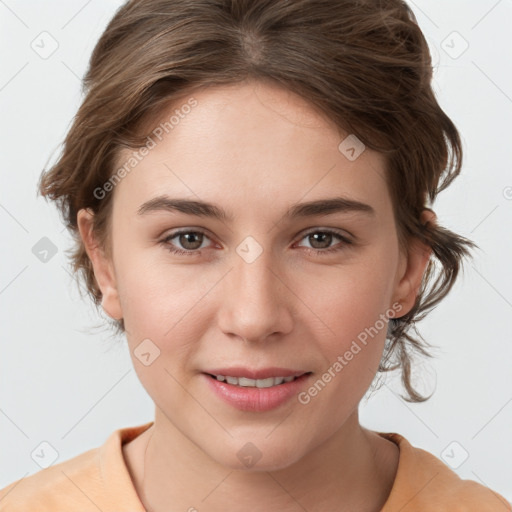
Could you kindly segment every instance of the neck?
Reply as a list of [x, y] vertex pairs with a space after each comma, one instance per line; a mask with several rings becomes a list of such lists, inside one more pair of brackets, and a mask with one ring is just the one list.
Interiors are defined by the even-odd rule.
[[398, 450], [395, 444], [360, 426], [357, 409], [337, 432], [326, 441], [289, 466], [272, 471], [236, 470], [219, 464], [200, 449], [170, 423], [157, 407], [154, 425], [135, 440], [140, 442], [136, 452], [125, 450], [136, 489], [147, 511], [156, 512], [175, 510], [220, 510], [224, 512], [245, 507], [255, 512], [264, 511], [277, 507], [284, 512], [302, 510], [317, 512], [332, 510], [344, 511], [355, 510], [362, 512], [380, 510], [391, 490], [398, 462]]

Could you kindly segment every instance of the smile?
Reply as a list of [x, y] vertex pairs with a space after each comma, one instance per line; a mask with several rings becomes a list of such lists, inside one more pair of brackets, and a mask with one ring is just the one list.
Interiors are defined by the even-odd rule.
[[223, 401], [240, 410], [251, 412], [265, 412], [279, 407], [290, 401], [305, 387], [307, 382], [312, 376], [311, 372], [305, 372], [283, 368], [269, 368], [257, 370], [251, 370], [247, 368], [225, 368], [211, 369], [207, 372], [202, 372], [202, 378], [212, 393]]
[[235, 386], [246, 387], [269, 388], [270, 387], [276, 386], [293, 381], [297, 378], [296, 376], [280, 377], [271, 377], [263, 379], [252, 379], [244, 377], [238, 377], [218, 375], [210, 375], [211, 377], [221, 382], [227, 382], [227, 383]]

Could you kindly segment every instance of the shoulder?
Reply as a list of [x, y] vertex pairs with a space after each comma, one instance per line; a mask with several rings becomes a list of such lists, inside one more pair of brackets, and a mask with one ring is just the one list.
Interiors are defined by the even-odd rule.
[[27, 512], [35, 510], [39, 512], [106, 512], [145, 512], [134, 488], [123, 454], [122, 447], [152, 425], [151, 422], [143, 425], [115, 430], [110, 434], [103, 445], [89, 450], [67, 460], [17, 480], [0, 490], [0, 512]]
[[399, 447], [400, 453], [398, 467], [393, 486], [382, 512], [435, 512], [512, 512], [512, 506], [502, 495], [476, 481], [463, 479], [442, 461], [428, 451], [414, 446], [402, 436], [396, 433], [379, 433], [381, 436], [395, 443]]
[[0, 511], [17, 512], [36, 510], [43, 512], [50, 511], [59, 512], [66, 507], [75, 510], [81, 510], [86, 505], [87, 497], [81, 489], [88, 489], [97, 484], [96, 480], [98, 476], [96, 471], [99, 454], [99, 448], [95, 448], [68, 460], [39, 471], [31, 475], [17, 480], [0, 490]]

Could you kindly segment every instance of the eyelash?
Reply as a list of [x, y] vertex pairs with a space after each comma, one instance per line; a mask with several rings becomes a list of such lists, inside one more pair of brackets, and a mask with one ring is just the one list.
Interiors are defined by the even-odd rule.
[[[321, 256], [344, 250], [346, 245], [351, 245], [353, 242], [346, 237], [335, 231], [328, 229], [317, 229], [305, 233], [299, 241], [312, 234], [319, 233], [332, 235], [341, 240], [344, 244], [340, 247], [335, 247], [324, 249], [317, 249], [305, 248], [308, 253]], [[182, 234], [199, 233], [209, 238], [205, 232], [201, 230], [194, 230], [187, 229], [183, 230], [174, 231], [159, 242], [170, 252], [179, 255], [193, 256], [202, 252], [198, 249], [194, 250], [185, 250], [177, 249], [170, 245], [170, 240]]]

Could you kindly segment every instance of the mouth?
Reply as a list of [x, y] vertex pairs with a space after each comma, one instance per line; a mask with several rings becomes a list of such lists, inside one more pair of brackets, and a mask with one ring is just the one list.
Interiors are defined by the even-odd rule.
[[313, 372], [307, 372], [285, 368], [272, 367], [259, 369], [255, 369], [244, 367], [231, 367], [227, 368], [213, 368], [201, 373], [210, 390], [216, 396], [233, 407], [242, 411], [263, 413], [280, 407], [291, 401], [307, 383]]
[[226, 375], [205, 373], [212, 379], [235, 386], [241, 387], [264, 388], [276, 387], [296, 380], [302, 376], [310, 374], [312, 372], [305, 372], [297, 375], [283, 376], [269, 377], [261, 379], [254, 379], [246, 377], [238, 377]]

